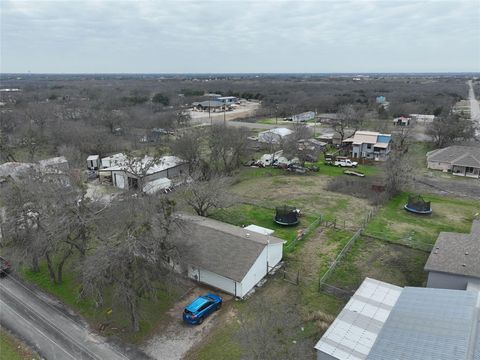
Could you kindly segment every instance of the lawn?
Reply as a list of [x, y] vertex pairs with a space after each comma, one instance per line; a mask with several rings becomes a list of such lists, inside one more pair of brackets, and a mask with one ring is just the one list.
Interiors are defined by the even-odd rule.
[[35, 354], [23, 344], [16, 339], [10, 334], [4, 330], [0, 328], [0, 360], [34, 360], [40, 358]]
[[315, 173], [308, 175], [298, 175], [286, 173], [281, 170], [268, 168], [258, 169], [244, 168], [240, 172], [231, 188], [232, 194], [244, 202], [258, 205], [262, 207], [273, 209], [277, 206], [286, 204], [299, 208], [303, 213], [317, 217], [321, 215], [330, 220], [336, 219], [338, 224], [344, 224], [348, 227], [357, 227], [362, 222], [365, 215], [372, 207], [367, 200], [348, 195], [330, 191], [326, 189], [332, 178], [328, 176], [322, 176]]
[[[343, 173], [343, 171], [351, 168], [346, 168], [338, 167], [330, 165], [326, 165], [324, 162], [324, 154], [322, 153], [319, 157], [318, 161], [314, 163], [306, 163], [306, 166], [316, 166], [319, 168], [319, 172], [316, 174], [331, 176], [338, 176], [342, 175], [344, 176], [348, 176]], [[364, 165], [360, 164], [355, 168], [351, 170], [353, 170], [361, 172], [365, 174], [365, 176], [372, 176], [381, 173], [382, 169], [378, 166], [372, 165]]]
[[210, 216], [215, 219], [238, 226], [247, 226], [252, 224], [268, 228], [275, 231], [273, 235], [287, 241], [287, 245], [294, 240], [301, 231], [309, 226], [316, 218], [314, 215], [305, 215], [300, 218], [300, 224], [292, 227], [282, 226], [274, 222], [275, 209], [271, 208], [267, 208], [248, 204], [238, 204], [228, 208], [217, 210]]
[[416, 215], [405, 211], [403, 207], [407, 202], [408, 194], [403, 193], [394, 197], [386, 204], [382, 208], [371, 221], [365, 230], [365, 234], [403, 243], [422, 244], [434, 244], [440, 231], [452, 232], [469, 232], [474, 214], [480, 212], [480, 203], [477, 201], [426, 195], [424, 199], [431, 202], [431, 206], [433, 211], [432, 215]]
[[118, 336], [130, 342], [136, 343], [140, 342], [145, 337], [165, 318], [164, 314], [171, 306], [174, 300], [174, 295], [170, 295], [166, 292], [159, 289], [157, 299], [147, 300], [141, 302], [141, 314], [140, 331], [137, 333], [132, 333], [129, 326], [129, 315], [116, 306], [112, 308], [110, 305], [111, 296], [105, 297], [105, 305], [100, 307], [95, 307], [95, 302], [91, 299], [84, 299], [79, 296], [81, 289], [81, 284], [75, 275], [72, 264], [66, 264], [64, 272], [64, 281], [60, 284], [52, 284], [48, 276], [47, 268], [45, 264], [41, 264], [40, 268], [40, 272], [36, 273], [24, 268], [21, 272], [23, 278], [48, 292], [73, 309], [88, 320], [94, 328], [98, 328], [102, 324], [109, 324], [102, 334], [107, 336], [112, 335]]
[[413, 249], [403, 246], [369, 238], [360, 237], [336, 268], [327, 283], [340, 288], [351, 290], [356, 290], [360, 285], [366, 276], [368, 277], [394, 284], [398, 286], [424, 286], [426, 281], [426, 274], [423, 269], [429, 254], [428, 252]]

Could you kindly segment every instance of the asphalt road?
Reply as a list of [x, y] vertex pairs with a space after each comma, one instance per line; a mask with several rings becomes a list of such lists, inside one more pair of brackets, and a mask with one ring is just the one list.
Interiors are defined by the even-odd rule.
[[19, 336], [28, 344], [37, 350], [41, 356], [49, 360], [92, 360], [121, 360], [143, 358], [138, 356], [127, 355], [101, 337], [91, 332], [83, 322], [64, 312], [59, 307], [50, 297], [40, 291], [27, 286], [13, 276], [8, 276], [0, 280], [0, 324]]
[[470, 79], [468, 82], [469, 88], [469, 98], [470, 102], [471, 118], [472, 120], [475, 124], [477, 129], [476, 130], [476, 136], [480, 136], [480, 106], [478, 100], [476, 100], [475, 95], [473, 88], [472, 82]]

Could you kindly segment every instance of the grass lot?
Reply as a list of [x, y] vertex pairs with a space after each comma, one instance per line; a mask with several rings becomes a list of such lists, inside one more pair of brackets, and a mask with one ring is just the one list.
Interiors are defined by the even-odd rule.
[[247, 226], [252, 224], [268, 228], [275, 231], [273, 235], [285, 240], [289, 243], [295, 239], [298, 233], [309, 226], [316, 218], [314, 215], [306, 215], [301, 217], [300, 224], [292, 227], [282, 226], [274, 222], [275, 209], [273, 209], [247, 204], [239, 204], [228, 208], [218, 210], [211, 215], [212, 218], [238, 226]]
[[274, 125], [291, 124], [291, 122], [290, 121], [286, 121], [279, 117], [278, 119], [274, 118], [267, 118], [257, 121], [257, 123], [262, 124]]
[[35, 354], [22, 343], [15, 338], [8, 332], [0, 328], [0, 360], [30, 360], [39, 359], [39, 357]]
[[358, 288], [365, 277], [369, 277], [390, 283], [400, 286], [424, 286], [426, 279], [426, 275], [423, 269], [429, 254], [428, 252], [412, 249], [405, 246], [393, 244], [377, 240], [361, 237], [357, 241], [347, 254], [341, 261], [327, 282], [331, 285], [345, 289], [354, 290]]
[[256, 204], [260, 206], [273, 209], [284, 204], [291, 205], [301, 209], [303, 213], [317, 217], [321, 215], [328, 219], [336, 218], [338, 223], [345, 223], [347, 227], [356, 227], [361, 223], [365, 215], [371, 207], [367, 200], [325, 190], [332, 177], [316, 173], [309, 175], [300, 175], [290, 174], [278, 169], [262, 168], [243, 168], [237, 178], [236, 183], [231, 187], [231, 192], [244, 202]]
[[[130, 331], [128, 314], [116, 307], [104, 306], [97, 308], [93, 300], [80, 298], [79, 293], [81, 289], [81, 285], [75, 276], [71, 266], [66, 266], [64, 272], [64, 280], [62, 284], [52, 284], [48, 276], [46, 265], [42, 263], [40, 272], [36, 273], [27, 269], [23, 269], [21, 275], [27, 280], [53, 295], [64, 303], [72, 308], [85, 318], [97, 329], [100, 324], [107, 323], [111, 324], [103, 331], [103, 335], [116, 335], [130, 342], [138, 343], [152, 331], [164, 318], [165, 311], [170, 308], [174, 300], [174, 295], [169, 295], [163, 291], [159, 290], [157, 299], [141, 302], [141, 315], [140, 330], [137, 334]], [[105, 300], [105, 304], [110, 304], [110, 300], [107, 296]]]
[[424, 244], [433, 244], [441, 231], [454, 232], [469, 232], [474, 214], [480, 212], [480, 204], [476, 201], [463, 200], [436, 196], [424, 196], [424, 199], [431, 202], [433, 213], [425, 216], [412, 214], [404, 210], [403, 207], [407, 202], [408, 194], [404, 193], [391, 199], [376, 215], [371, 221], [365, 230], [365, 234], [400, 242], [408, 242]]

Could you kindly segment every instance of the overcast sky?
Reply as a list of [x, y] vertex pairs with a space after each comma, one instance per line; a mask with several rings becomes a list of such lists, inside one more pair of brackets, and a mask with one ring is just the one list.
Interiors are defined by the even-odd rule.
[[1, 14], [0, 72], [64, 73], [236, 73], [259, 72], [461, 72], [480, 71], [480, 0], [430, 1], [272, 1], [207, 1], [160, 1], [42, 1], [0, 0]]

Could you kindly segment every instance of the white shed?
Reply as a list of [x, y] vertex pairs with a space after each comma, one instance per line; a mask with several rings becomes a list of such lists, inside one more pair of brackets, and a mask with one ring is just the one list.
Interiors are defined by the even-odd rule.
[[187, 276], [197, 281], [204, 283], [240, 298], [242, 298], [281, 261], [283, 253], [283, 240], [211, 219], [187, 214], [176, 214], [177, 229], [174, 233], [175, 244], [179, 251], [181, 258], [179, 265], [179, 270], [185, 272]]
[[99, 155], [91, 155], [87, 157], [87, 169], [92, 170], [98, 170], [100, 167], [100, 159]]
[[287, 128], [275, 128], [269, 130], [258, 133], [258, 140], [259, 142], [268, 143], [278, 143], [282, 141], [282, 140], [293, 133], [293, 131]]

